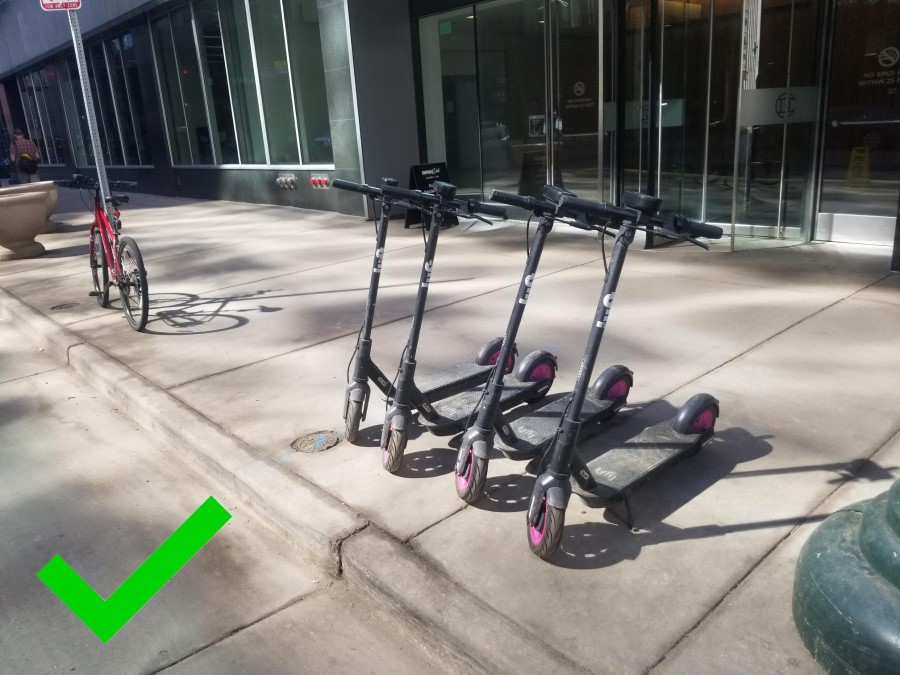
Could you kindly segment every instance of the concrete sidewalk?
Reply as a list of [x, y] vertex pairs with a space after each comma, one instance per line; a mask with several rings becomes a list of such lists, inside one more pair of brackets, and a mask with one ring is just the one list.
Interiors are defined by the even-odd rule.
[[[374, 400], [359, 448], [343, 442], [321, 454], [296, 453], [289, 443], [318, 430], [338, 430], [346, 369], [362, 317], [373, 243], [373, 224], [359, 219], [286, 208], [137, 196], [123, 213], [125, 231], [139, 241], [148, 269], [152, 305], [146, 334], [133, 334], [119, 311], [101, 310], [87, 294], [90, 282], [86, 259], [88, 214], [76, 210], [72, 193], [61, 191], [60, 232], [42, 237], [48, 256], [0, 264], [1, 307], [20, 326], [117, 402], [138, 422], [184, 452], [186, 458], [235, 486], [247, 503], [289, 534], [308, 558], [401, 609], [441, 653], [454, 655], [462, 668], [512, 672], [547, 664], [556, 671], [627, 672], [817, 672], [789, 620], [793, 561], [810, 528], [828, 511], [887, 489], [900, 461], [900, 352], [900, 276], [890, 276], [888, 249], [823, 244], [729, 254], [721, 243], [709, 253], [685, 246], [630, 253], [598, 364], [624, 363], [636, 372], [629, 410], [607, 433], [584, 444], [591, 455], [655, 421], [699, 390], [715, 394], [723, 406], [714, 442], [634, 495], [638, 534], [629, 533], [610, 512], [589, 510], [574, 498], [568, 508], [563, 549], [548, 565], [527, 551], [523, 516], [533, 479], [521, 464], [498, 458], [490, 463], [489, 494], [470, 508], [457, 499], [452, 484], [453, 444], [423, 432], [411, 440], [400, 473], [386, 474], [374, 449], [384, 409]], [[525, 258], [524, 226], [512, 224], [452, 228], [441, 235], [419, 355], [420, 369], [472, 358], [485, 339], [503, 333]], [[549, 240], [519, 338], [520, 353], [542, 348], [558, 354], [561, 368], [553, 392], [565, 391], [574, 379], [603, 276], [600, 248], [594, 238], [558, 225]], [[396, 224], [389, 236], [376, 322], [374, 358], [391, 373], [405, 341], [422, 252], [421, 234]]]
[[[360, 672], [403, 673], [442, 672], [442, 663], [420, 648], [395, 617], [374, 607], [343, 581], [331, 579], [317, 568], [298, 559], [295, 551], [259, 522], [231, 491], [189, 470], [172, 452], [135, 424], [70, 370], [45, 354], [6, 321], [0, 320], [0, 497], [3, 519], [0, 571], [0, 649], [3, 673], [291, 673], [299, 671], [355, 674]], [[105, 645], [35, 576], [54, 555], [61, 555], [102, 597], [108, 597], [210, 494], [231, 513], [231, 520]]]

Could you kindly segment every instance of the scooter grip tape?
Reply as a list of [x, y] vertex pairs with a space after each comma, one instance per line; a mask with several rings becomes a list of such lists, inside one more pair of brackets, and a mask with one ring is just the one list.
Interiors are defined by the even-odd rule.
[[473, 201], [471, 204], [472, 212], [479, 213], [503, 219], [507, 219], [507, 213], [505, 207], [494, 204], [490, 204], [478, 201]]
[[385, 185], [380, 192], [386, 197], [396, 199], [403, 199], [415, 204], [434, 204], [440, 201], [436, 195], [428, 193], [424, 193], [416, 190], [410, 190], [402, 188]]
[[705, 223], [693, 221], [682, 217], [681, 222], [682, 227], [681, 232], [690, 236], [698, 237], [703, 237], [713, 239], [720, 239], [724, 233], [721, 227]]
[[525, 196], [493, 189], [490, 195], [490, 200], [496, 202], [524, 209], [529, 211], [534, 209], [536, 204], [540, 204], [540, 202], [532, 197]]
[[361, 184], [337, 178], [332, 180], [332, 186], [339, 189], [357, 192], [365, 195], [376, 196], [380, 196], [381, 191], [365, 184]]
[[568, 196], [563, 196], [560, 203], [561, 210], [571, 212], [577, 215], [588, 215], [603, 219], [606, 218], [618, 221], [634, 221], [637, 213], [633, 210], [617, 207], [604, 202], [600, 202]]

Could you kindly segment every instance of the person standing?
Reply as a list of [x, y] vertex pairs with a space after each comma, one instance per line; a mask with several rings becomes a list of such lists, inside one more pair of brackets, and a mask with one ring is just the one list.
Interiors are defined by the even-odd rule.
[[17, 172], [20, 184], [39, 181], [38, 164], [41, 158], [40, 150], [36, 144], [26, 137], [22, 129], [16, 127], [14, 131], [15, 137], [10, 146], [10, 159]]

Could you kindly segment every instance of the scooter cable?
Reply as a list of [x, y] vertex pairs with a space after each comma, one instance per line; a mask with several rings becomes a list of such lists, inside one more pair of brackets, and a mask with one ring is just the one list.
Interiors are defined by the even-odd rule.
[[530, 226], [534, 213], [532, 212], [529, 217], [526, 223], [526, 258], [528, 258], [530, 251]]
[[[402, 369], [402, 365], [404, 361], [406, 354], [408, 350], [409, 343], [407, 342], [401, 354], [400, 363], [393, 379], [391, 383], [391, 388], [396, 394], [396, 383], [400, 373]], [[389, 408], [389, 403], [392, 398], [386, 394], [384, 398], [385, 404], [385, 412], [386, 414]]]
[[604, 266], [605, 278], [608, 274], [609, 273], [607, 260], [605, 246], [605, 241], [607, 234], [607, 225], [604, 225], [600, 232], [599, 231], [601, 242], [601, 252]]
[[350, 369], [352, 364], [355, 357], [358, 352], [359, 346], [359, 338], [363, 328], [362, 324], [358, 332], [357, 338], [354, 349], [347, 367], [346, 376], [346, 381], [348, 385], [350, 381]]

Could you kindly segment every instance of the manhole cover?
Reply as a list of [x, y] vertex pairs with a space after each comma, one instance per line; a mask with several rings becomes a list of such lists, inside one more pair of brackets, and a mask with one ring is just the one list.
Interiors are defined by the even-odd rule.
[[64, 310], [76, 307], [80, 305], [80, 302], [74, 302], [72, 303], [66, 303], [58, 305], [51, 307], [51, 311]]
[[339, 435], [333, 431], [318, 431], [302, 436], [291, 443], [291, 447], [298, 451], [308, 453], [317, 453], [328, 449], [336, 445], [340, 439]]

